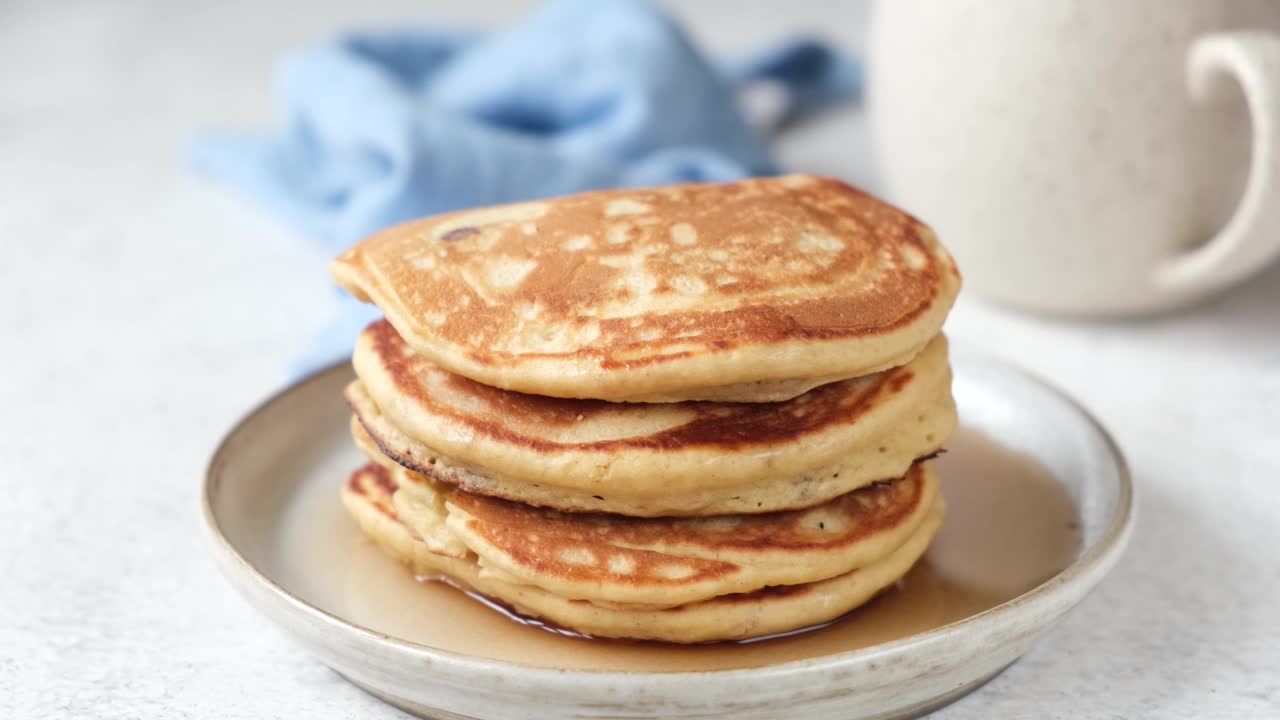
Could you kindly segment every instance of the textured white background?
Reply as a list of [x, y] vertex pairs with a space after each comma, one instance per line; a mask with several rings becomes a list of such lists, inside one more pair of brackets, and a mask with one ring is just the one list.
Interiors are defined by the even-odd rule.
[[[265, 124], [271, 117], [269, 68], [280, 52], [344, 27], [444, 18], [489, 23], [506, 19], [526, 2], [143, 2], [8, 2], [0, 3], [0, 717], [151, 718], [400, 717], [311, 660], [252, 612], [217, 575], [200, 534], [197, 493], [204, 461], [221, 432], [253, 403], [282, 384], [287, 366], [331, 312], [325, 253], [223, 189], [189, 177], [180, 163], [180, 145], [196, 126]], [[1023, 660], [982, 690], [937, 714], [941, 718], [1069, 717], [1280, 718], [1280, 266], [1191, 312], [1136, 323], [1081, 323], [1034, 320], [961, 300], [948, 330], [1051, 377], [1097, 412], [1127, 449], [1141, 487], [1141, 525], [1129, 554], [1099, 592]], [[865, 16], [859, 5], [827, 10], [820, 1], [776, 3], [684, 2], [676, 6], [702, 40], [719, 50], [753, 47], [787, 30], [816, 28], [856, 48]], [[793, 168], [835, 173], [875, 187], [865, 135], [856, 113], [842, 113], [782, 140], [780, 153]]]

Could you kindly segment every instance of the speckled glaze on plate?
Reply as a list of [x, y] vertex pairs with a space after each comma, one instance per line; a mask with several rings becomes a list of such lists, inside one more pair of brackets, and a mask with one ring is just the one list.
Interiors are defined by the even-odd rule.
[[446, 651], [368, 627], [346, 613], [348, 599], [334, 598], [334, 586], [349, 594], [378, 592], [361, 581], [317, 583], [316, 575], [345, 572], [341, 561], [304, 567], [296, 543], [280, 542], [281, 528], [312, 524], [318, 497], [337, 514], [337, 485], [360, 460], [347, 435], [349, 412], [340, 394], [352, 373], [345, 364], [312, 375], [264, 402], [228, 433], [209, 464], [203, 494], [204, 514], [217, 560], [228, 579], [253, 605], [326, 664], [372, 694], [422, 717], [491, 719], [522, 718], [720, 718], [740, 720], [775, 718], [782, 712], [811, 720], [912, 717], [956, 699], [997, 674], [1075, 606], [1114, 566], [1130, 536], [1134, 520], [1133, 488], [1120, 452], [1098, 423], [1066, 396], [1022, 372], [958, 344], [952, 350], [956, 397], [963, 425], [1039, 462], [1061, 486], [1079, 518], [1080, 549], [1065, 569], [1021, 595], [985, 611], [915, 635], [846, 652], [743, 669], [702, 672], [600, 672], [540, 667]]

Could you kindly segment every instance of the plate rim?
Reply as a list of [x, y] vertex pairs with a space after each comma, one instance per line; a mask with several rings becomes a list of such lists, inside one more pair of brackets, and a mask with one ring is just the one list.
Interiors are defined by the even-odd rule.
[[528, 682], [576, 684], [587, 678], [594, 682], [626, 686], [638, 683], [679, 682], [698, 679], [737, 680], [784, 679], [799, 673], [821, 672], [855, 663], [870, 662], [943, 640], [961, 628], [974, 628], [995, 623], [1026, 606], [1051, 602], [1059, 588], [1100, 569], [1104, 577], [1122, 554], [1132, 534], [1136, 519], [1136, 492], [1130, 467], [1118, 443], [1104, 425], [1079, 401], [1042, 376], [963, 342], [953, 342], [953, 349], [1038, 386], [1066, 405], [1097, 434], [1116, 470], [1119, 494], [1114, 518], [1098, 539], [1068, 566], [1035, 587], [1003, 603], [955, 621], [904, 638], [834, 654], [748, 668], [699, 671], [650, 672], [601, 671], [554, 668], [460, 654], [383, 633], [317, 607], [283, 587], [246, 558], [222, 531], [212, 505], [219, 472], [234, 441], [254, 418], [292, 394], [339, 371], [351, 372], [350, 360], [340, 360], [318, 368], [281, 387], [240, 415], [220, 438], [205, 466], [200, 495], [205, 534], [221, 561], [235, 565], [274, 596], [315, 621], [390, 648], [467, 671], [484, 672], [519, 671]]

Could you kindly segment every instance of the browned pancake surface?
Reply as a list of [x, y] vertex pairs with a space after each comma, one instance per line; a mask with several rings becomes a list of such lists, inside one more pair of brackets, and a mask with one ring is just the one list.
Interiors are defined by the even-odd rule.
[[[938, 328], [959, 284], [954, 265], [923, 225], [906, 213], [836, 179], [790, 175], [733, 182], [589, 192], [550, 200], [449, 213], [391, 227], [349, 248], [332, 264], [336, 279], [357, 297], [376, 302], [413, 346], [452, 370], [500, 387], [564, 396], [618, 399], [674, 396], [719, 384], [728, 386], [814, 377], [849, 377], [906, 361]], [[866, 338], [865, 345], [840, 347], [835, 357], [797, 347]], [[644, 369], [697, 359], [688, 379], [673, 371]], [[730, 358], [747, 349], [717, 377], [708, 357]], [[775, 365], [760, 349], [777, 347], [794, 356]]]
[[757, 561], [771, 553], [837, 552], [902, 525], [910, 516], [924, 511], [925, 485], [920, 465], [915, 465], [904, 479], [877, 484], [842, 496], [815, 509], [742, 516], [721, 516], [703, 519], [631, 518], [614, 515], [579, 513], [568, 514], [460, 491], [449, 496], [449, 502], [467, 513], [466, 527], [531, 572], [572, 581], [589, 581], [675, 587], [703, 582], [739, 572], [743, 562]]
[[352, 472], [346, 483], [347, 492], [363, 497], [387, 517], [396, 518], [396, 513], [390, 499], [399, 487], [391, 477], [390, 469], [371, 461]]
[[[658, 452], [714, 447], [732, 451], [798, 441], [837, 425], [851, 425], [869, 410], [900, 392], [914, 376], [910, 366], [900, 367], [870, 376], [826, 384], [787, 401], [771, 403], [685, 402], [676, 405], [624, 404], [595, 400], [556, 398], [497, 389], [447, 371], [410, 349], [387, 320], [377, 320], [366, 329], [359, 341], [370, 343], [383, 370], [390, 376], [397, 392], [433, 416], [447, 419], [475, 434], [538, 451], [614, 451], [637, 449]], [[622, 429], [649, 428], [653, 431], [598, 439], [582, 439], [575, 430], [597, 421]], [[935, 449], [927, 446], [922, 455]]]

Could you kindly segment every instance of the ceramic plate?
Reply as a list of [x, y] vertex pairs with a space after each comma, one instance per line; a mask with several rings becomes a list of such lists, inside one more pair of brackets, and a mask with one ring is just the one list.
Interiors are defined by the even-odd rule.
[[346, 364], [312, 375], [266, 401], [230, 431], [212, 458], [204, 484], [204, 514], [220, 566], [233, 585], [268, 618], [343, 676], [386, 701], [424, 717], [492, 719], [521, 718], [776, 718], [782, 712], [809, 720], [910, 717], [944, 704], [979, 686], [1015, 660], [1084, 597], [1114, 567], [1133, 525], [1132, 487], [1121, 454], [1102, 428], [1071, 400], [1036, 379], [956, 343], [952, 355], [962, 427], [938, 463], [949, 515], [927, 556], [899, 585], [830, 627], [765, 642], [686, 647], [573, 639], [515, 622], [446, 586], [417, 582], [363, 539], [340, 505], [337, 489], [362, 459], [348, 437], [349, 412], [340, 392], [353, 375]]

